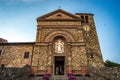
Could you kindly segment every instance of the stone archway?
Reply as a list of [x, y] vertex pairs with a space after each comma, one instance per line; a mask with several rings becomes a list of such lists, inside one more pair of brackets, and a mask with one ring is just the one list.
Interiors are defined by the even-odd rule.
[[[44, 42], [46, 42], [50, 43], [49, 46], [49, 52], [51, 55], [51, 62], [52, 60], [51, 65], [51, 69], [53, 74], [57, 74], [55, 71], [58, 70], [56, 68], [58, 67], [59, 70], [61, 65], [63, 67], [61, 68], [63, 72], [62, 74], [62, 72], [58, 72], [58, 75], [61, 74], [66, 75], [64, 74], [68, 73], [68, 71], [70, 60], [69, 60], [71, 56], [69, 55], [70, 53], [70, 42], [75, 42], [75, 40], [72, 34], [71, 33], [64, 30], [60, 30], [58, 31], [59, 30], [53, 31], [52, 31], [47, 34], [49, 35], [46, 35], [44, 39], [43, 38]], [[56, 53], [55, 51], [55, 47], [54, 44], [55, 46], [55, 41], [59, 40], [60, 39], [64, 42], [65, 46], [64, 47], [65, 49], [62, 53], [60, 50], [60, 53]], [[61, 58], [63, 57], [65, 58], [60, 60], [62, 61], [60, 61], [55, 58], [57, 57]], [[60, 62], [60, 64], [57, 64], [57, 62]], [[70, 73], [70, 70], [69, 71]]]
[[75, 40], [73, 36], [71, 36], [73, 35], [68, 32], [63, 30], [59, 30], [61, 31], [53, 31], [49, 33], [48, 34], [45, 38], [44, 41], [47, 42], [52, 42], [55, 37], [58, 36], [63, 36], [67, 41], [68, 42], [75, 42]]
[[67, 41], [64, 36], [57, 36], [53, 38], [52, 43], [53, 51], [52, 49], [53, 53], [52, 51], [53, 56], [52, 54], [53, 60], [53, 74], [56, 75], [64, 75], [66, 73], [66, 69], [64, 68], [66, 68], [66, 64], [64, 63], [66, 63], [67, 49]]

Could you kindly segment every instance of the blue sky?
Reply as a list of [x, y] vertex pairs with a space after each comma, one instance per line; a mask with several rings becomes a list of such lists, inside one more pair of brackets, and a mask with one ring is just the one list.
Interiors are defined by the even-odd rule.
[[115, 62], [120, 63], [120, 19], [120, 1], [118, 0], [0, 0], [0, 37], [7, 39], [10, 42], [31, 42], [35, 41], [36, 33], [36, 28], [37, 23], [36, 22], [36, 18], [42, 15], [55, 10], [58, 9], [58, 6], [61, 6], [61, 10], [62, 9], [74, 14], [75, 13], [93, 13], [94, 15], [95, 22], [99, 39], [102, 53], [103, 55], [103, 59], [106, 60], [108, 60], [107, 59]]

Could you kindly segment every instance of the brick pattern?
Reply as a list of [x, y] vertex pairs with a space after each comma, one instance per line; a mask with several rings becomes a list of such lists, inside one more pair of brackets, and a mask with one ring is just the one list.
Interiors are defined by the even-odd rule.
[[87, 66], [87, 59], [86, 54], [85, 47], [73, 47], [72, 50], [72, 62], [73, 70], [81, 70], [82, 65], [83, 66]]
[[48, 57], [47, 52], [48, 54], [47, 49], [47, 47], [37, 47], [39, 46], [35, 47], [34, 52], [33, 59], [32, 66], [36, 66], [38, 69], [39, 70], [47, 70]]

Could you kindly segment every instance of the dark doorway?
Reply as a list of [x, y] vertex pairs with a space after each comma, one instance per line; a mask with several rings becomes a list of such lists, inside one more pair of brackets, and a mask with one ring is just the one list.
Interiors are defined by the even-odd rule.
[[64, 75], [64, 69], [65, 57], [63, 56], [55, 56], [55, 67], [54, 71], [55, 75]]

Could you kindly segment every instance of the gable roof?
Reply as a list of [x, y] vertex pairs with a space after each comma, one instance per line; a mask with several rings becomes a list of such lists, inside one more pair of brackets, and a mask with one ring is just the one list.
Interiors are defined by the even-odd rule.
[[80, 20], [80, 18], [76, 16], [75, 15], [65, 11], [61, 9], [58, 9], [54, 11], [44, 15], [37, 18], [37, 21], [42, 20], [44, 20], [48, 17], [53, 15], [57, 13], [61, 13], [73, 18], [75, 20]]
[[0, 38], [0, 43], [7, 43], [8, 41], [6, 39]]

